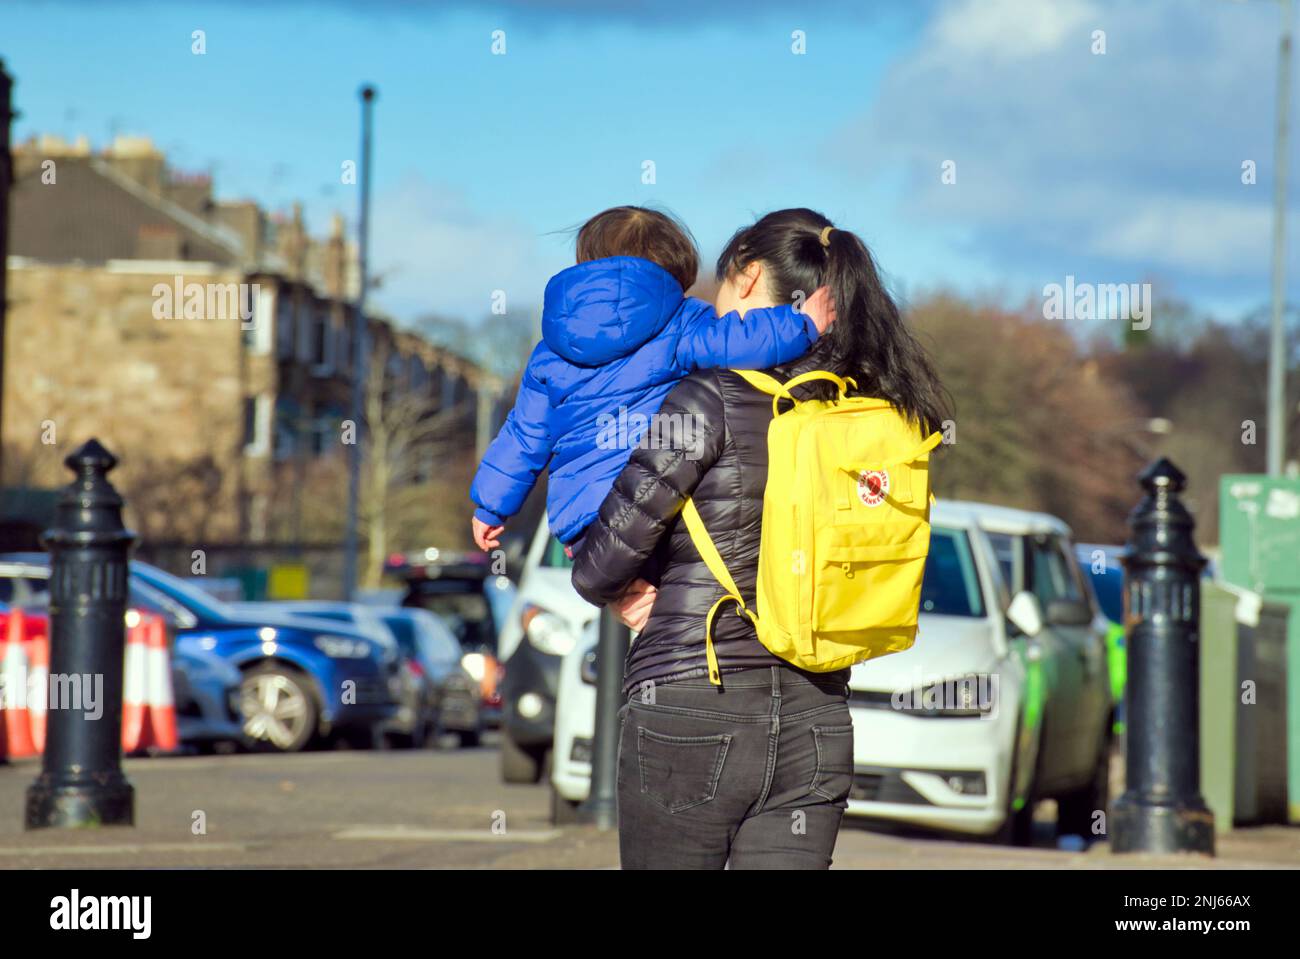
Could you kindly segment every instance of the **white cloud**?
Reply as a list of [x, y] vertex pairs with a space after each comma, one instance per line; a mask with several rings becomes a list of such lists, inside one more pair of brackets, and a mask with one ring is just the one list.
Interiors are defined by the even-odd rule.
[[[1038, 265], [1081, 259], [1138, 273], [1156, 269], [1190, 286], [1214, 277], [1266, 292], [1271, 215], [1271, 176], [1278, 17], [1274, 4], [1186, 3], [1162, 0], [1133, 4], [1109, 0], [1067, 0], [1051, 4], [1027, 0], [956, 0], [941, 8], [915, 47], [889, 68], [870, 110], [835, 137], [829, 154], [840, 158], [846, 175], [902, 183], [895, 194], [900, 218], [928, 231], [960, 226], [970, 245], [996, 273], [1020, 275]], [[1260, 181], [1251, 187], [1240, 182], [1243, 160], [1255, 160]], [[941, 164], [950, 159], [956, 166], [956, 184], [941, 182]], [[1106, 32], [1106, 54], [1092, 53], [1092, 32]], [[1292, 146], [1292, 182], [1300, 171], [1300, 150]], [[1292, 191], [1291, 211], [1299, 208], [1300, 191]]]
[[508, 217], [487, 215], [475, 211], [462, 194], [414, 175], [402, 179], [392, 190], [376, 194], [373, 235], [372, 272], [382, 277], [382, 285], [373, 297], [377, 304], [405, 320], [432, 313], [476, 322], [490, 313], [493, 291], [504, 290], [508, 309], [532, 309], [540, 304], [548, 277], [566, 264], [561, 241], [549, 242], [521, 223]]
[[941, 10], [928, 31], [927, 52], [936, 59], [951, 55], [967, 59], [1023, 59], [1055, 51], [1078, 34], [1085, 25], [1097, 22], [1098, 8], [1085, 0], [1058, 0], [1048, 3], [1037, 0], [962, 0]]
[[1263, 265], [1269, 263], [1272, 222], [1271, 208], [1265, 204], [1246, 205], [1227, 201], [1201, 200], [1176, 197], [1153, 197], [1125, 215], [1101, 227], [1090, 239], [1089, 251], [1100, 256], [1139, 260], [1180, 268], [1193, 269], [1214, 275], [1231, 276], [1238, 272], [1242, 261]]

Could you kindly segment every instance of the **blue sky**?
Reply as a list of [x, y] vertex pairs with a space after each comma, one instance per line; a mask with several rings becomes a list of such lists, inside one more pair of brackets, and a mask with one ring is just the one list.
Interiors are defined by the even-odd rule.
[[[335, 208], [354, 223], [357, 188], [339, 183], [341, 163], [357, 157], [359, 83], [378, 84], [373, 267], [386, 277], [376, 301], [401, 319], [432, 311], [478, 321], [499, 288], [513, 311], [538, 304], [547, 277], [573, 260], [570, 228], [601, 208], [630, 201], [673, 209], [691, 226], [708, 261], [734, 229], [768, 209], [813, 206], [864, 237], [903, 298], [940, 286], [1020, 302], [1069, 274], [1098, 283], [1154, 282], [1156, 290], [1229, 318], [1267, 304], [1278, 6], [1269, 0], [1053, 0], [924, 0], [920, 2], [696, 2], [521, 0], [482, 4], [328, 0], [314, 4], [268, 0], [148, 3], [0, 1], [0, 54], [17, 80], [18, 133], [87, 134], [98, 147], [114, 132], [148, 135], [183, 169], [213, 171], [220, 197], [252, 197], [275, 209], [302, 199], [312, 228], [323, 233]], [[1300, 291], [1300, 144], [1292, 142], [1289, 297]], [[205, 30], [206, 55], [191, 53], [191, 31]], [[1257, 164], [1257, 184], [1241, 183], [1243, 161]], [[495, 30], [505, 30], [506, 55], [491, 53]], [[791, 52], [795, 30], [806, 35], [806, 54]], [[944, 162], [955, 163], [956, 183], [940, 182]], [[656, 183], [641, 183], [645, 160], [655, 163]], [[1105, 54], [1093, 52], [1097, 30], [1105, 33]]]

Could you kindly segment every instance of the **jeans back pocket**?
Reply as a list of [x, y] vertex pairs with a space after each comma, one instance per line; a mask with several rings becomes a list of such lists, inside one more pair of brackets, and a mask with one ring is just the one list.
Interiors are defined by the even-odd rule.
[[831, 802], [847, 800], [852, 785], [853, 769], [853, 728], [851, 723], [847, 725], [825, 726], [815, 725], [811, 726], [816, 752], [816, 769], [810, 788], [812, 792]]
[[708, 802], [714, 798], [732, 736], [728, 734], [708, 736], [671, 736], [655, 732], [643, 726], [637, 726], [637, 748], [642, 792], [672, 814]]

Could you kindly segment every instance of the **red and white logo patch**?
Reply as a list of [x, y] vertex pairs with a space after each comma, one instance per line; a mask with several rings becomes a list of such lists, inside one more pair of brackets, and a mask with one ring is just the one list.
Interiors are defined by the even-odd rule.
[[861, 501], [868, 507], [874, 507], [879, 505], [885, 500], [890, 488], [889, 473], [884, 470], [869, 470], [861, 473], [858, 480], [857, 489]]

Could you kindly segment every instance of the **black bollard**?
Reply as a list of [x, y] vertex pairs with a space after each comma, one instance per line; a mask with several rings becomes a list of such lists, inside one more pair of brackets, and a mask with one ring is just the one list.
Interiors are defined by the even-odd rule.
[[1147, 494], [1129, 516], [1130, 540], [1124, 557], [1128, 676], [1127, 683], [1126, 790], [1113, 809], [1112, 846], [1115, 853], [1136, 852], [1161, 853], [1190, 852], [1214, 855], [1214, 820], [1201, 795], [1199, 761], [1199, 579], [1206, 562], [1193, 541], [1194, 521], [1178, 497], [1186, 485], [1186, 476], [1168, 459], [1160, 458], [1138, 477]]
[[592, 751], [593, 755], [592, 782], [588, 801], [579, 809], [582, 815], [603, 831], [617, 828], [617, 772], [619, 737], [619, 713], [623, 704], [622, 685], [631, 632], [608, 606], [601, 613], [599, 640], [597, 651], [597, 687], [596, 720]]
[[134, 790], [121, 771], [121, 738], [125, 628], [129, 576], [128, 555], [136, 537], [122, 523], [122, 499], [106, 477], [118, 460], [93, 438], [64, 460], [78, 478], [65, 489], [58, 504], [54, 527], [45, 532], [41, 541], [50, 554], [50, 696], [42, 771], [26, 793], [26, 829], [133, 824]]

